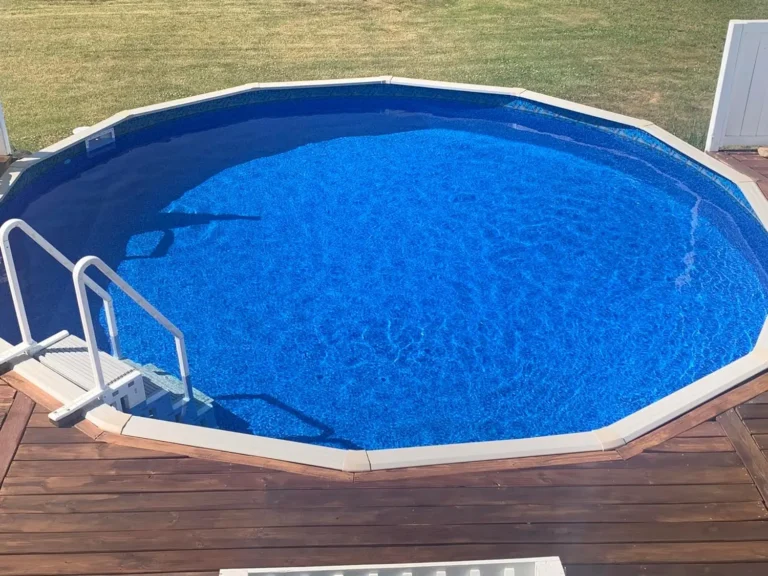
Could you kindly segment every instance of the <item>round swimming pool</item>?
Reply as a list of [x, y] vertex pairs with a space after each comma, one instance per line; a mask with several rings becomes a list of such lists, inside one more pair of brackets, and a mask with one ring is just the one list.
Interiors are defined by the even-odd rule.
[[[564, 117], [515, 97], [434, 97], [384, 88], [359, 94], [319, 93], [232, 106], [155, 122], [119, 135], [114, 146], [95, 154], [79, 153], [46, 172], [0, 206], [0, 220], [22, 217], [74, 260], [90, 252], [101, 257], [185, 332], [194, 384], [216, 401], [219, 425], [226, 429], [343, 448], [372, 449], [518, 438], [591, 430], [610, 424], [746, 354], [753, 347], [768, 310], [765, 232], [737, 187], [632, 128], [582, 117]], [[26, 283], [48, 286], [27, 295], [33, 329], [48, 333], [62, 327], [80, 333], [68, 276], [43, 263], [47, 256], [29, 246], [22, 261]], [[120, 292], [114, 292], [125, 356], [174, 369], [174, 343]], [[7, 288], [0, 285], [0, 336], [17, 341]]]

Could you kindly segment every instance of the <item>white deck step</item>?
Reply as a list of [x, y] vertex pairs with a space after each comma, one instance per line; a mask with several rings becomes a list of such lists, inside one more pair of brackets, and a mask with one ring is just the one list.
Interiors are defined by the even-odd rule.
[[[222, 569], [219, 576], [566, 576], [558, 556], [537, 558], [492, 560], [460, 562], [403, 564], [303, 567], [299, 568]], [[375, 550], [371, 554], [375, 556]]]
[[[85, 391], [90, 391], [97, 386], [94, 380], [86, 343], [78, 337], [70, 335], [40, 352], [36, 357], [42, 364], [74, 383]], [[136, 371], [133, 367], [104, 352], [99, 352], [105, 383], [109, 385]]]

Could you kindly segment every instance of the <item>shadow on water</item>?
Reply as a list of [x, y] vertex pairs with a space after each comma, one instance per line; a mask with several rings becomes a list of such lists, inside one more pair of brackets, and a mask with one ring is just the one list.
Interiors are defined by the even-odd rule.
[[303, 424], [317, 430], [315, 435], [290, 435], [280, 436], [281, 439], [311, 444], [318, 444], [353, 450], [362, 450], [360, 446], [348, 440], [335, 437], [335, 432], [332, 428], [316, 419], [286, 404], [273, 396], [266, 394], [232, 394], [217, 396], [215, 400], [214, 409], [219, 427], [231, 431], [251, 433], [259, 433], [252, 430], [249, 423], [229, 411], [219, 404], [218, 400], [239, 400], [252, 401], [257, 400], [265, 403], [285, 413], [298, 420]]
[[167, 255], [175, 239], [174, 229], [190, 226], [207, 225], [214, 222], [243, 220], [248, 221], [261, 221], [261, 216], [242, 216], [225, 214], [221, 215], [205, 214], [192, 214], [173, 212], [169, 213], [160, 213], [153, 215], [156, 222], [155, 226], [150, 222], [145, 227], [146, 232], [162, 232], [162, 237], [148, 255], [126, 255], [123, 260], [151, 259], [161, 258]]
[[[11, 235], [11, 243], [23, 297], [33, 337], [39, 340], [62, 329], [83, 337], [71, 275], [40, 248], [20, 232]], [[136, 234], [160, 232], [163, 236], [147, 255], [125, 255], [125, 248], [119, 249], [123, 256], [116, 257], [114, 244], [104, 243], [101, 250], [85, 251], [79, 256], [64, 247], [66, 243], [55, 244], [73, 261], [88, 253], [99, 255], [107, 264], [116, 269], [122, 260], [161, 258], [167, 255], [175, 239], [174, 229], [190, 226], [200, 226], [222, 221], [261, 221], [261, 216], [170, 213], [156, 213], [146, 215], [141, 226], [136, 228]], [[0, 338], [16, 343], [20, 339], [4, 268], [0, 257]], [[103, 350], [109, 350], [109, 338], [97, 321], [94, 326], [99, 347]], [[89, 291], [89, 302], [92, 316], [96, 322], [104, 304]], [[98, 271], [91, 269], [88, 274], [92, 279], [106, 288], [110, 284]], [[32, 225], [39, 230], [43, 227]], [[125, 241], [126, 246], [130, 236]]]

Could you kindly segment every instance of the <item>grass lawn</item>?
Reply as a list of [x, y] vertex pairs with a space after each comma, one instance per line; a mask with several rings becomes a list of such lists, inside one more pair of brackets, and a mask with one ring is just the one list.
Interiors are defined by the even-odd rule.
[[0, 100], [5, 106], [11, 140], [16, 149], [34, 150], [64, 137], [76, 126], [93, 124], [119, 110], [256, 81], [296, 80], [389, 74], [440, 80], [519, 86], [651, 120], [696, 145], [703, 146], [728, 19], [768, 18], [768, 0], [112, 0], [0, 0]]

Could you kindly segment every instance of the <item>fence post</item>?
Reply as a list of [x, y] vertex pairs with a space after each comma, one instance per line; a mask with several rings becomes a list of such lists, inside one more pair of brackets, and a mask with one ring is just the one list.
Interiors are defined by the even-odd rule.
[[2, 105], [0, 102], [0, 156], [11, 156], [11, 148], [9, 139], [6, 127], [5, 122]]

